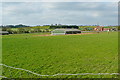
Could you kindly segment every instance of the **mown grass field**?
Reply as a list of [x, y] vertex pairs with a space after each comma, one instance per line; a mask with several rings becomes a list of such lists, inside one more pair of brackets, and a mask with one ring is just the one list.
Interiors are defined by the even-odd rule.
[[[53, 36], [35, 36], [31, 34], [13, 35], [6, 35], [2, 36], [2, 63], [13, 67], [26, 69], [42, 75], [52, 75], [60, 73], [70, 74], [89, 73], [117, 73], [118, 71], [118, 33], [116, 32], [111, 32], [109, 33], [106, 32], [97, 34], [75, 35], [71, 35]], [[12, 69], [4, 67], [3, 68], [3, 76], [15, 78], [21, 77], [24, 78], [38, 78], [40, 77], [30, 73], [24, 71]], [[80, 75], [76, 76], [64, 75], [60, 75], [58, 76], [47, 76], [47, 78], [113, 78], [111, 77], [115, 78], [118, 76], [114, 75]], [[44, 78], [46, 78], [46, 76], [41, 77]]]

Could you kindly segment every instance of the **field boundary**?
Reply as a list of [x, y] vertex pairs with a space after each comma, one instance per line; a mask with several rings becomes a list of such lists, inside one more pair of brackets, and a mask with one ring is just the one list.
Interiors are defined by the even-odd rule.
[[[66, 75], [120, 75], [120, 73], [85, 73], [73, 74], [60, 73], [52, 75], [42, 75], [34, 72], [26, 69], [18, 68], [10, 66], [4, 64], [0, 64], [0, 66], [8, 67], [9, 68], [16, 69], [28, 72], [35, 75], [40, 76], [53, 76]], [[3, 78], [4, 76], [0, 76], [1, 77]], [[5, 78], [6, 78], [7, 77], [5, 77]]]
[[[96, 34], [98, 33], [88, 32], [90, 33], [86, 33], [74, 34], [63, 34], [66, 35], [81, 35], [92, 34]], [[35, 36], [61, 36], [59, 35], [55, 35], [48, 34], [44, 35], [32, 35]], [[62, 36], [63, 36], [63, 35], [62, 34]]]

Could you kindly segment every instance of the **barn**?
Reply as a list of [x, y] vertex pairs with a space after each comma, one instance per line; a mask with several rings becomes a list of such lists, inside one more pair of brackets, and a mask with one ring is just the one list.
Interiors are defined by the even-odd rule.
[[82, 32], [80, 30], [76, 29], [56, 29], [52, 31], [51, 34], [54, 35], [60, 35], [73, 34], [80, 34]]
[[0, 31], [0, 35], [8, 35], [10, 33], [7, 31]]

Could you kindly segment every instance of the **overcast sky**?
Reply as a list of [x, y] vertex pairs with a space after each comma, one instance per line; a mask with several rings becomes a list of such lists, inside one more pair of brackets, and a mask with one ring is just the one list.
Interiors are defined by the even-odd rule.
[[118, 3], [116, 2], [4, 2], [2, 5], [2, 23], [3, 25], [10, 24], [18, 24], [35, 25], [52, 24], [73, 24], [82, 25], [80, 24], [86, 25], [84, 24], [90, 25], [94, 24], [107, 25], [117, 25], [118, 23]]

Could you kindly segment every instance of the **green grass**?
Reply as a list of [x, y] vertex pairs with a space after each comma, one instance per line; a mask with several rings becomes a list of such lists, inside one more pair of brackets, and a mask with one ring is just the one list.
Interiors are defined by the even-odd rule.
[[[3, 53], [2, 60], [3, 64], [16, 67], [19, 68], [27, 69], [34, 72], [44, 75], [48, 74], [51, 75], [59, 73], [69, 73], [73, 74], [82, 73], [117, 73], [118, 71], [118, 33], [116, 32], [110, 32], [109, 34], [105, 32], [97, 34], [75, 35], [71, 35], [53, 36], [32, 36], [32, 34], [28, 35], [25, 34], [21, 35], [6, 35], [2, 37], [2, 44], [3, 48], [2, 49]], [[3, 67], [3, 75], [7, 77], [11, 77], [16, 78], [21, 77], [25, 78], [34, 77], [40, 77], [24, 72], [26, 71], [14, 70], [9, 68]], [[78, 75], [80, 76], [61, 76], [47, 77], [49, 78], [110, 78], [114, 78], [118, 76], [114, 75], [86, 75], [82, 76]], [[22, 76], [20, 74], [21, 72]], [[46, 77], [42, 77], [45, 78], [47, 78]]]

